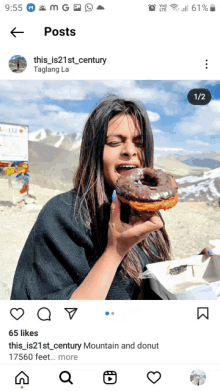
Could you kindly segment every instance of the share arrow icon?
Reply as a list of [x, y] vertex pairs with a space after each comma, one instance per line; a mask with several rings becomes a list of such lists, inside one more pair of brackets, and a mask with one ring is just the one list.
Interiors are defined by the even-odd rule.
[[68, 312], [70, 320], [72, 319], [76, 312], [78, 308], [66, 308], [64, 309]]

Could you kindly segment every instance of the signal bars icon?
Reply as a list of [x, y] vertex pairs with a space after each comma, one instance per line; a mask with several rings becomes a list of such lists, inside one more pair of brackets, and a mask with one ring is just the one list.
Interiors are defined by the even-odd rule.
[[188, 11], [188, 5], [187, 5], [180, 11]]

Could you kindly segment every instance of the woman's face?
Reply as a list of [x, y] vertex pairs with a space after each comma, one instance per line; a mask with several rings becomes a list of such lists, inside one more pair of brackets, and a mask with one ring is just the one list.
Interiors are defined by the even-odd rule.
[[104, 180], [114, 189], [117, 181], [121, 175], [130, 169], [143, 167], [143, 148], [141, 138], [140, 130], [134, 117], [130, 115], [118, 114], [109, 121], [106, 142], [103, 153], [103, 160]]

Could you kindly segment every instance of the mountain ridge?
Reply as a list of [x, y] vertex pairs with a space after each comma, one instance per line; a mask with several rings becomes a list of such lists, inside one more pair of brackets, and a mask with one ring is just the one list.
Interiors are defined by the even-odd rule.
[[[41, 186], [65, 191], [72, 187], [74, 173], [78, 165], [80, 152], [80, 144], [81, 140], [77, 133], [65, 134], [60, 132], [55, 133], [43, 128], [31, 135], [30, 132], [29, 146], [30, 183], [41, 185]], [[211, 169], [207, 167], [190, 165], [183, 162], [184, 160], [194, 158], [190, 155], [186, 156], [178, 155], [172, 155], [163, 157], [155, 157], [154, 162], [155, 169], [160, 169], [174, 176], [177, 182], [179, 189], [179, 201], [216, 202], [220, 196], [220, 167]], [[215, 153], [215, 158], [219, 156]], [[200, 162], [200, 156], [197, 161]]]

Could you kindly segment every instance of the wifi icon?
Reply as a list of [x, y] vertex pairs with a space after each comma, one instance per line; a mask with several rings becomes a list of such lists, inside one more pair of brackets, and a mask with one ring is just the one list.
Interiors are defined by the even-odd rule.
[[170, 6], [173, 10], [177, 10], [178, 6], [178, 4], [171, 4]]

